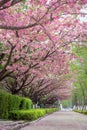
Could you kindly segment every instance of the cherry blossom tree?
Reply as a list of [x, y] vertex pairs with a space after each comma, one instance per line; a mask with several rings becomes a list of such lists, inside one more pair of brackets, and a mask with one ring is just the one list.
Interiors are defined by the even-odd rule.
[[[37, 76], [38, 80], [39, 78], [50, 77], [56, 77], [60, 79], [60, 75], [64, 75], [68, 73], [69, 72], [68, 67], [68, 63], [72, 56], [68, 55], [68, 52], [70, 52], [71, 47], [70, 45], [75, 42], [83, 42], [83, 37], [86, 37], [87, 33], [87, 28], [86, 30], [87, 23], [81, 23], [78, 17], [78, 15], [83, 17], [87, 14], [81, 12], [81, 9], [87, 4], [87, 0], [49, 0], [51, 1], [43, 0], [45, 1], [37, 0], [0, 0], [0, 81], [5, 80], [6, 83], [8, 87], [12, 89], [13, 84], [15, 84], [15, 92], [20, 92], [18, 91], [29, 85], [29, 83], [33, 77]], [[12, 80], [11, 84], [9, 84], [8, 77], [12, 78]]]

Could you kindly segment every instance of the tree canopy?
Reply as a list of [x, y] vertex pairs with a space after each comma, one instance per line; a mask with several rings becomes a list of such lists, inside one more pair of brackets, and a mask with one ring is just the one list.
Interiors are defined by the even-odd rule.
[[[60, 88], [62, 91], [61, 96], [65, 90], [67, 91], [66, 94], [66, 98], [69, 94], [67, 84], [64, 79], [65, 75], [69, 73], [69, 61], [75, 56], [71, 53], [70, 55], [71, 48], [71, 44], [76, 43], [84, 42], [86, 41], [87, 31], [87, 22], [81, 22], [79, 17], [85, 17], [86, 13], [81, 11], [84, 8], [86, 8], [87, 1], [85, 0], [43, 0], [45, 1], [39, 0], [0, 0], [0, 82], [5, 84], [5, 87], [10, 91], [15, 94], [17, 93], [24, 94], [26, 90], [27, 91], [31, 91], [30, 92], [34, 90], [38, 92], [36, 95], [42, 94], [41, 89], [42, 89], [44, 94], [42, 95], [49, 97], [54, 97], [53, 96], [57, 98], [57, 92], [60, 90], [56, 90]], [[52, 79], [58, 79], [56, 80], [60, 82], [56, 85], [57, 89], [51, 83], [53, 82]], [[47, 87], [47, 91], [43, 89], [43, 87], [45, 88]], [[54, 92], [51, 94], [50, 91]], [[64, 87], [67, 89], [62, 89]], [[48, 83], [47, 85], [47, 81], [48, 79]], [[44, 82], [44, 86], [43, 86], [43, 82]], [[47, 94], [47, 93], [51, 95], [48, 95]], [[32, 99], [34, 99], [33, 96]], [[32, 88], [31, 90], [29, 89]]]

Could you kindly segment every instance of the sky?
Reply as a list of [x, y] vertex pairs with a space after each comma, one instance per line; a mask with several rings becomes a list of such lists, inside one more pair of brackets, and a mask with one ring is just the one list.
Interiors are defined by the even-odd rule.
[[82, 8], [81, 12], [86, 13], [85, 17], [81, 17], [80, 15], [80, 18], [81, 22], [87, 22], [87, 8], [83, 9]]

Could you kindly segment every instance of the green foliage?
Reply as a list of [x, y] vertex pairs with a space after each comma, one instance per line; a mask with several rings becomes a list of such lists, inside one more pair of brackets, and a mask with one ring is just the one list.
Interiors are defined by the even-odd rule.
[[76, 56], [81, 57], [87, 57], [87, 52], [86, 54], [87, 48], [87, 46], [81, 45], [83, 46], [80, 46], [76, 45], [75, 47], [74, 45], [73, 52], [74, 52]]
[[[22, 119], [25, 120], [34, 120], [45, 115], [45, 114], [49, 114], [53, 112], [59, 110], [55, 108], [49, 109], [31, 109], [33, 104], [32, 105], [32, 101], [29, 99], [17, 96], [18, 95], [13, 95], [8, 93], [4, 91], [1, 91], [0, 89], [0, 118], [8, 119], [9, 117], [9, 119], [18, 120]], [[25, 110], [22, 110], [23, 109]]]
[[1, 52], [3, 44], [0, 42], [0, 52]]
[[7, 119], [9, 115], [9, 112], [14, 110], [27, 109], [31, 109], [32, 107], [32, 101], [29, 99], [17, 96], [18, 95], [13, 95], [0, 90], [0, 118], [2, 118]]
[[74, 110], [74, 112], [83, 113], [81, 114], [86, 114], [87, 116], [87, 111], [85, 110], [81, 111], [83, 110]]
[[72, 63], [70, 67], [72, 68], [70, 69], [74, 72], [73, 76], [74, 74], [74, 82], [73, 84], [74, 88], [72, 92], [72, 99], [73, 105], [77, 105], [76, 106], [80, 105], [84, 107], [87, 103], [86, 99], [87, 97], [87, 47], [84, 43], [84, 46], [83, 44], [79, 46], [78, 45], [74, 46], [73, 53], [74, 51], [74, 53], [77, 57]]
[[19, 110], [21, 102], [22, 99], [20, 99], [22, 98], [16, 95], [13, 95], [9, 94], [8, 99], [8, 111], [17, 110]]
[[71, 100], [62, 100], [63, 109], [64, 108], [72, 107], [72, 105]]
[[43, 110], [21, 110], [19, 111], [14, 111], [10, 112], [10, 114], [9, 118], [10, 118], [14, 120], [22, 120], [20, 119], [25, 120], [34, 120], [40, 117], [45, 115], [45, 111]]
[[54, 108], [53, 108], [51, 109], [39, 109], [25, 110], [11, 111], [9, 115], [9, 118], [15, 120], [29, 120], [29, 121], [37, 119], [47, 114], [49, 114], [53, 112], [59, 110]]
[[0, 65], [0, 69], [3, 69], [4, 67], [1, 63]]
[[8, 117], [8, 94], [7, 93], [3, 93], [3, 91], [1, 91], [0, 94], [0, 118], [3, 118], [7, 119]]
[[30, 99], [26, 98], [22, 98], [20, 106], [20, 109], [31, 109], [33, 106], [32, 101]]
[[58, 111], [58, 108], [48, 108], [46, 109], [45, 110], [46, 114], [50, 114], [56, 111]]

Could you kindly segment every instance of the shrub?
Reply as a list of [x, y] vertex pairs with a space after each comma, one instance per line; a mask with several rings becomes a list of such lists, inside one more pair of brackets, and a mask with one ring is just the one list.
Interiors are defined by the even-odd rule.
[[[0, 118], [8, 119], [8, 117], [11, 119], [17, 120], [21, 119], [26, 120], [34, 120], [45, 115], [45, 114], [49, 114], [57, 110], [59, 110], [54, 108], [50, 109], [36, 109], [28, 110], [31, 109], [33, 105], [31, 100], [27, 98], [20, 97], [16, 95], [14, 95], [7, 93], [4, 91], [0, 91]], [[22, 110], [23, 109], [25, 110]]]
[[8, 99], [8, 111], [17, 110], [19, 110], [21, 101], [22, 100], [21, 97], [17, 96], [18, 95], [13, 95], [9, 94]]
[[31, 120], [29, 121], [34, 120], [40, 117], [45, 115], [45, 111], [43, 110], [20, 110], [18, 111], [14, 111], [10, 112], [10, 114], [9, 118], [15, 120], [21, 120], [19, 119], [26, 120]]
[[0, 91], [0, 118], [8, 119], [9, 113], [10, 111], [24, 109], [31, 109], [32, 107], [32, 101], [30, 99], [17, 96], [18, 95], [13, 95], [8, 93], [4, 91]]
[[56, 111], [58, 111], [58, 108], [49, 108], [45, 110], [47, 114], [50, 114]]
[[20, 109], [25, 109], [26, 110], [27, 109], [31, 109], [33, 106], [32, 101], [30, 99], [26, 98], [22, 98], [20, 106]]
[[29, 110], [23, 110], [15, 111], [11, 111], [9, 115], [9, 118], [15, 120], [27, 120], [31, 121], [39, 118], [45, 116], [43, 115], [49, 114], [53, 112], [59, 110], [57, 109], [33, 109]]
[[74, 110], [74, 112], [82, 113], [83, 114], [87, 114], [87, 110]]
[[87, 114], [87, 110], [86, 110], [82, 112], [84, 113], [82, 114]]
[[0, 94], [0, 118], [4, 118], [7, 119], [8, 117], [8, 94], [4, 92], [1, 91]]

